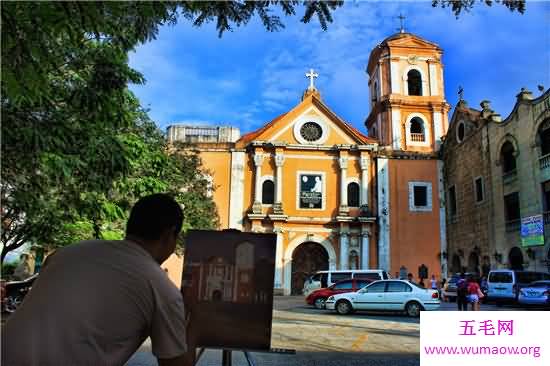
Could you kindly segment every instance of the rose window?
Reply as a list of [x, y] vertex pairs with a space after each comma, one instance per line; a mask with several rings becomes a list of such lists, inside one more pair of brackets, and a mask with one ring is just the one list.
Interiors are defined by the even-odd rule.
[[322, 134], [322, 129], [320, 125], [314, 122], [305, 122], [300, 129], [300, 133], [303, 139], [309, 142], [313, 142], [318, 140], [321, 138]]

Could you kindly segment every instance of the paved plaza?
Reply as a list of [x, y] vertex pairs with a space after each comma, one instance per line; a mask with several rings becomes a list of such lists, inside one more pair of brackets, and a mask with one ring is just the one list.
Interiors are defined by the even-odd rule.
[[[302, 366], [398, 366], [419, 365], [420, 324], [418, 318], [411, 318], [395, 313], [385, 313], [361, 312], [348, 316], [340, 316], [333, 312], [317, 310], [305, 304], [302, 296], [281, 296], [275, 298], [273, 317], [272, 338], [272, 348], [296, 349], [296, 355], [250, 353], [256, 366], [294, 365]], [[150, 352], [150, 343], [146, 342], [129, 362], [127, 366], [157, 366], [156, 360]], [[221, 365], [221, 350], [207, 350], [200, 359], [198, 366], [212, 366]], [[234, 352], [233, 366], [243, 366], [247, 364], [242, 352]], [[482, 305], [481, 310], [512, 310], [517, 309], [509, 306], [498, 308], [493, 305]], [[456, 310], [456, 303], [442, 303], [442, 311]]]

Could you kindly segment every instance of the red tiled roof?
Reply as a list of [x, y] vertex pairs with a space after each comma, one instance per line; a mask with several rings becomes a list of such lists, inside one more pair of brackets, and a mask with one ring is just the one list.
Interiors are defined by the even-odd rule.
[[237, 142], [238, 143], [247, 143], [252, 141], [272, 126], [278, 121], [282, 119], [287, 113], [283, 113], [262, 127], [252, 132], [246, 134], [241, 137]]
[[375, 143], [379, 142], [375, 139], [367, 136], [362, 133], [350, 124], [343, 120], [339, 117], [321, 100], [317, 98], [313, 98], [317, 102], [325, 109], [331, 114], [341, 123], [343, 124], [345, 128], [347, 128], [350, 133], [360, 140], [370, 143]]
[[[327, 106], [318, 98], [312, 95], [312, 100], [318, 103], [318, 108], [320, 105], [324, 109], [343, 125], [344, 129], [353, 136], [362, 142], [367, 143], [376, 143], [379, 141], [377, 139], [367, 136], [362, 133], [357, 129], [340, 118]], [[240, 145], [245, 145], [259, 137], [263, 133], [273, 126], [284, 117], [289, 113], [287, 112], [277, 117], [262, 127], [252, 132], [245, 134], [236, 142]]]
[[378, 140], [372, 137], [365, 135], [351, 125], [345, 122], [346, 126], [355, 134], [359, 137], [367, 142], [372, 143], [377, 143], [378, 141]]

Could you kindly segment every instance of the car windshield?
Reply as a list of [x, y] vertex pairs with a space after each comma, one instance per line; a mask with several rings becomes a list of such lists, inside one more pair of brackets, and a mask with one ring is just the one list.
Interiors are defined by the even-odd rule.
[[538, 282], [533, 282], [528, 285], [528, 287], [535, 288], [550, 288], [550, 281], [536, 281]]
[[512, 283], [513, 281], [512, 274], [509, 272], [491, 272], [489, 275], [489, 282], [496, 283]]

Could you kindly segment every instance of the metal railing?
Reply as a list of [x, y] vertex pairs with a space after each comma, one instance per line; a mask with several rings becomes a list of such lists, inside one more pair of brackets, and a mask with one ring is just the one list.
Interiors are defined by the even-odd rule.
[[502, 176], [503, 184], [508, 184], [516, 180], [517, 176], [517, 170], [515, 169], [505, 173], [504, 172]]
[[539, 158], [539, 162], [540, 170], [544, 170], [545, 169], [550, 168], [550, 154], [547, 154]]
[[412, 133], [410, 134], [411, 138], [411, 141], [416, 142], [423, 142], [425, 141], [425, 137], [424, 133]]

